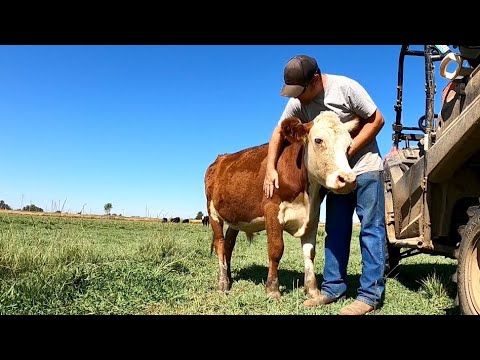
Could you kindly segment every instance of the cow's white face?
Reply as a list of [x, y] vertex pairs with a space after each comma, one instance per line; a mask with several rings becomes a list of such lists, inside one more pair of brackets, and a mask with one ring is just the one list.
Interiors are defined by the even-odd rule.
[[347, 151], [352, 141], [350, 131], [357, 125], [357, 121], [350, 121], [344, 124], [334, 112], [330, 111], [326, 111], [318, 115], [313, 121], [314, 123], [308, 134], [305, 154], [307, 167], [309, 176], [322, 185], [335, 193], [342, 194], [348, 193], [355, 189], [356, 185], [356, 176], [349, 165], [347, 157]]

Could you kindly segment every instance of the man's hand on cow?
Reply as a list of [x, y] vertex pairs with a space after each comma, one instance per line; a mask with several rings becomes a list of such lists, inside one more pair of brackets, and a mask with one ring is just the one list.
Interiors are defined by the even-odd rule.
[[352, 138], [352, 142], [350, 146], [348, 147], [347, 152], [347, 158], [349, 159], [353, 156], [354, 152], [354, 141]]
[[269, 198], [273, 196], [274, 185], [277, 189], [279, 188], [278, 183], [278, 172], [274, 169], [270, 169], [272, 170], [267, 170], [266, 175], [264, 180], [263, 189], [266, 197]]

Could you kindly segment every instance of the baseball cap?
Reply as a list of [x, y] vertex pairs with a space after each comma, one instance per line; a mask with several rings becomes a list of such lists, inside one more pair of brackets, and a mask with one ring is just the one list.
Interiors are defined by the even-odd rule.
[[280, 95], [290, 97], [298, 97], [309, 84], [318, 69], [317, 63], [315, 59], [306, 55], [297, 55], [290, 59], [287, 63], [284, 69], [284, 84], [280, 93]]

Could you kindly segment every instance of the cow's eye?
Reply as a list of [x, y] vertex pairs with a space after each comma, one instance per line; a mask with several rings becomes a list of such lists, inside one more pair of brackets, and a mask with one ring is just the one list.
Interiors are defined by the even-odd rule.
[[322, 144], [323, 140], [320, 138], [315, 138], [315, 143], [318, 144]]

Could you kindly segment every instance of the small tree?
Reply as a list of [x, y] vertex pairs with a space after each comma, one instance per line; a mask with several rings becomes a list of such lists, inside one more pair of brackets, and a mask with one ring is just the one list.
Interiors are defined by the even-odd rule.
[[113, 207], [111, 203], [106, 203], [104, 206], [104, 210], [107, 215], [110, 215], [110, 212]]
[[201, 220], [203, 217], [203, 212], [199, 211], [196, 216], [195, 219], [196, 220]]

